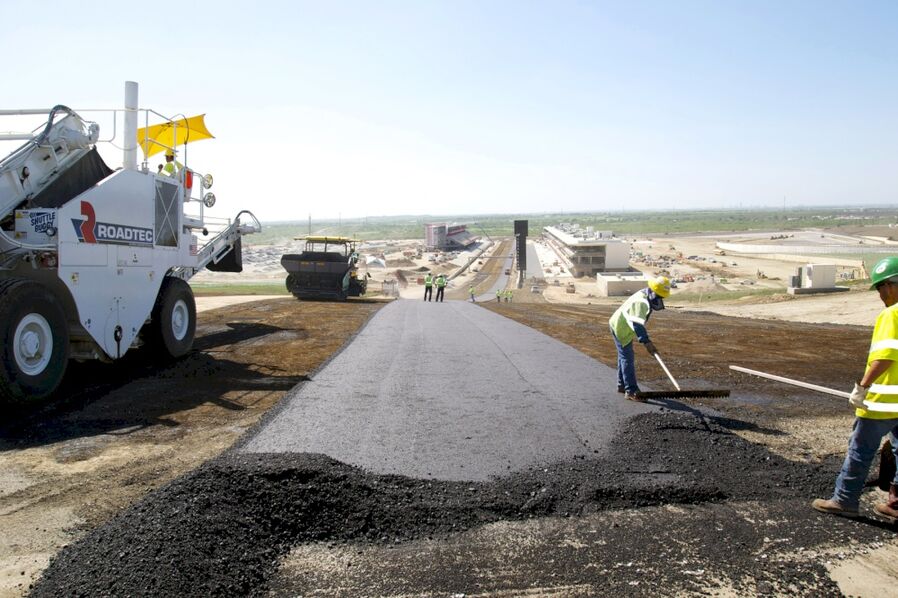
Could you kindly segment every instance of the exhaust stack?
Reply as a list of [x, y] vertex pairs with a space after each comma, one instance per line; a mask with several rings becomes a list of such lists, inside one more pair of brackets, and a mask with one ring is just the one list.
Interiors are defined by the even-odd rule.
[[137, 170], [137, 135], [138, 103], [138, 82], [126, 81], [125, 86], [124, 136], [123, 145], [124, 150], [123, 163], [124, 170]]

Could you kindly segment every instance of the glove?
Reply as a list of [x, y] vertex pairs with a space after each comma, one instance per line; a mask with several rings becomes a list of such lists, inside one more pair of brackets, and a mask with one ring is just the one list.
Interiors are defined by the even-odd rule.
[[649, 354], [653, 356], [658, 352], [653, 342], [649, 341], [645, 343], [644, 344], [644, 345]]
[[867, 389], [861, 386], [856, 382], [848, 400], [849, 404], [853, 407], [858, 408], [865, 408], [864, 401], [867, 394]]

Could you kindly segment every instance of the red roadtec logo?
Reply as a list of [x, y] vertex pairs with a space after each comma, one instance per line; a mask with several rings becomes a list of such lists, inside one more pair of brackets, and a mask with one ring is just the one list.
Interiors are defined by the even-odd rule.
[[80, 241], [85, 243], [100, 244], [153, 245], [154, 235], [153, 229], [101, 222], [97, 222], [93, 206], [89, 202], [81, 201], [81, 214], [87, 219], [72, 219], [76, 235]]

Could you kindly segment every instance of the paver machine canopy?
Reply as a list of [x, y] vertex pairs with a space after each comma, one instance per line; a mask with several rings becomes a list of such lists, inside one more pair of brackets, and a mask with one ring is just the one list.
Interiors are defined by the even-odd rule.
[[366, 294], [367, 278], [359, 277], [357, 269], [359, 256], [356, 250], [357, 240], [344, 237], [309, 236], [305, 239], [305, 247], [301, 254], [284, 254], [280, 262], [288, 273], [286, 284], [288, 290], [300, 300], [328, 299], [344, 300], [351, 296], [360, 296]]

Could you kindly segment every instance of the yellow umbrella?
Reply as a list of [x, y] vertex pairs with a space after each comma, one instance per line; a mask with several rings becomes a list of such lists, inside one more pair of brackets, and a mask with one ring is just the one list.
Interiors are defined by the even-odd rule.
[[147, 158], [156, 154], [186, 143], [214, 137], [205, 126], [204, 114], [137, 129], [137, 141]]

